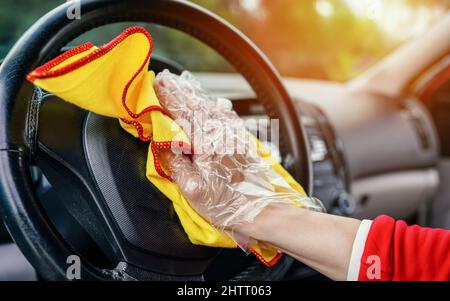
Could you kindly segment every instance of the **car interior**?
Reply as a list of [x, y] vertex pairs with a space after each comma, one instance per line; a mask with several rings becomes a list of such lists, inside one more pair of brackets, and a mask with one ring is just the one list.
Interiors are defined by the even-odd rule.
[[[382, 214], [423, 226], [450, 229], [450, 62], [450, 8], [445, 1], [439, 15], [421, 32], [388, 52], [358, 74], [347, 80], [336, 80], [317, 76], [303, 77], [280, 73], [272, 61], [253, 41], [222, 16], [202, 6], [203, 1], [153, 0], [113, 0], [109, 1], [88, 0], [79, 2], [82, 18], [68, 19], [67, 12], [73, 3], [64, 1], [32, 24], [8, 52], [0, 66], [0, 202], [0, 280], [65, 280], [68, 256], [75, 254], [82, 258], [82, 280], [328, 280], [318, 272], [286, 255], [272, 268], [267, 267], [238, 249], [222, 249], [197, 246], [190, 243], [169, 201], [145, 177], [147, 145], [124, 132], [116, 121], [81, 109], [35, 87], [25, 79], [27, 73], [66, 50], [91, 39], [105, 42], [132, 23], [147, 27], [156, 40], [168, 41], [180, 33], [204, 44], [227, 64], [227, 70], [191, 70], [208, 93], [232, 100], [234, 109], [242, 118], [277, 119], [280, 125], [279, 144], [269, 145], [273, 153], [279, 153], [280, 162], [303, 186], [309, 194], [321, 200], [328, 213], [364, 219], [372, 219]], [[179, 74], [190, 66], [157, 49], [151, 59], [150, 68], [156, 72], [166, 69]], [[314, 8], [326, 13], [326, 1], [309, 1], [323, 4]], [[173, 42], [178, 52], [188, 52], [189, 48]]]

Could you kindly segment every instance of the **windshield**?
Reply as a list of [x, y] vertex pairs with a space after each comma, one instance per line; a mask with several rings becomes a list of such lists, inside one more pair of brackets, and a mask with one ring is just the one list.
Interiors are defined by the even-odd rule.
[[[281, 74], [292, 77], [346, 81], [358, 75], [394, 49], [408, 40], [424, 32], [450, 8], [450, 1], [446, 0], [287, 0], [280, 1], [265, 0], [194, 0], [199, 4], [218, 14], [236, 26], [252, 39], [272, 61]], [[227, 72], [232, 70], [227, 63], [212, 51], [194, 39], [176, 31], [147, 25], [155, 40], [155, 52], [176, 61], [189, 70], [207, 72]], [[27, 28], [41, 16], [54, 7], [65, 1], [59, 0], [1, 0], [0, 5], [0, 57], [4, 57], [13, 44]], [[118, 27], [110, 26], [99, 29], [76, 40], [74, 44], [83, 42], [87, 39], [95, 43], [103, 43], [119, 33]]]

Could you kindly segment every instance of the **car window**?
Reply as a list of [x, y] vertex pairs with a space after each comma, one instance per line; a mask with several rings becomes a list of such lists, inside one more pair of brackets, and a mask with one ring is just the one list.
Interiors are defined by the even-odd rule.
[[[358, 75], [400, 45], [412, 38], [423, 33], [450, 8], [450, 1], [446, 0], [287, 0], [280, 1], [266, 0], [194, 0], [194, 2], [207, 8], [221, 16], [243, 31], [263, 50], [282, 74], [286, 76], [341, 81], [346, 81]], [[155, 39], [155, 53], [177, 61], [187, 69], [194, 71], [215, 72], [227, 72], [233, 69], [213, 51], [194, 39], [180, 32], [157, 26], [143, 25], [149, 29]], [[4, 57], [20, 35], [40, 17], [52, 8], [64, 2], [60, 0], [1, 0], [0, 5], [0, 57]], [[74, 45], [89, 40], [98, 44], [106, 42], [130, 24], [120, 24], [102, 27], [84, 35], [70, 44]]]

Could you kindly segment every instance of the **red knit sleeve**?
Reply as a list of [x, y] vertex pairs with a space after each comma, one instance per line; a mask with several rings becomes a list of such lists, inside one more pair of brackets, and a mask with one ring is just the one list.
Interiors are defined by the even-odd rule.
[[426, 228], [415, 225], [410, 227], [403, 221], [396, 221], [390, 217], [382, 215], [376, 218], [373, 222], [369, 231], [361, 260], [359, 275], [359, 280], [450, 280], [450, 230]]

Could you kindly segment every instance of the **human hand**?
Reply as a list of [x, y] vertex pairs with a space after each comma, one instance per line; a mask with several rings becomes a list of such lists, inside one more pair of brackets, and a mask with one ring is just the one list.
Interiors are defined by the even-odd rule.
[[193, 208], [203, 217], [220, 230], [232, 231], [239, 230], [240, 226], [250, 223], [267, 205], [277, 203], [294, 204], [321, 212], [323, 208], [318, 201], [301, 194], [288, 185], [281, 175], [274, 171], [268, 162], [259, 156], [256, 142], [246, 130], [243, 122], [233, 110], [231, 102], [225, 99], [214, 99], [208, 96], [188, 73], [183, 73], [180, 77], [165, 70], [157, 76], [155, 83], [155, 89], [161, 103], [183, 129], [193, 144], [193, 153], [191, 157], [167, 151], [161, 155], [171, 171], [172, 177]]

